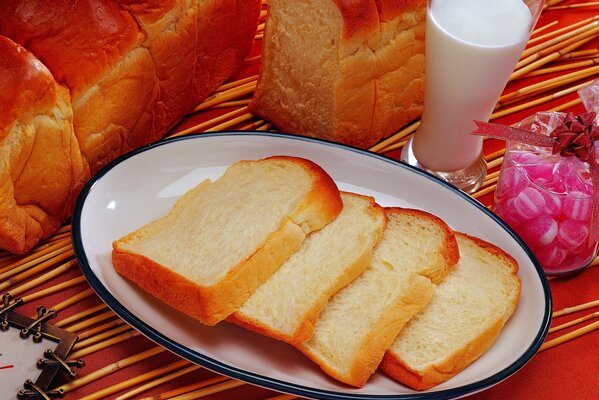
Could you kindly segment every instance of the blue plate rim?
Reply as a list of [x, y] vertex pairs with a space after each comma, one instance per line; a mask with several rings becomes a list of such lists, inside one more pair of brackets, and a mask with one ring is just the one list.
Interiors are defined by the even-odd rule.
[[[491, 387], [508, 378], [524, 366], [536, 353], [547, 336], [551, 321], [552, 299], [549, 285], [542, 268], [529, 248], [510, 227], [491, 211], [479, 202], [460, 190], [435, 176], [417, 168], [380, 154], [327, 140], [290, 134], [253, 131], [224, 131], [220, 132], [201, 133], [165, 139], [133, 150], [117, 158], [98, 171], [87, 183], [81, 191], [76, 201], [71, 224], [73, 246], [76, 258], [85, 277], [98, 296], [120, 317], [151, 340], [180, 356], [215, 372], [259, 386], [296, 395], [328, 400], [377, 400], [384, 399], [407, 400], [436, 400], [463, 397]], [[111, 294], [93, 272], [83, 247], [80, 222], [85, 201], [95, 184], [112, 169], [124, 161], [138, 154], [175, 142], [187, 140], [195, 140], [223, 136], [227, 137], [244, 136], [272, 137], [311, 142], [334, 147], [372, 157], [410, 171], [440, 184], [460, 196], [486, 214], [510, 234], [523, 249], [531, 260], [535, 268], [543, 289], [545, 300], [545, 309], [542, 322], [535, 338], [526, 351], [513, 363], [491, 376], [473, 383], [454, 388], [430, 392], [419, 392], [410, 394], [384, 395], [355, 394], [314, 388], [287, 382], [234, 367], [192, 350], [168, 338], [158, 331], [149, 326], [128, 310]]]

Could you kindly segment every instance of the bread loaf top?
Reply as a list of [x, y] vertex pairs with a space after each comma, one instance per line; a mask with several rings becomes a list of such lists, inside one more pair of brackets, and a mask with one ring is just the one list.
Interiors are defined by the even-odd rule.
[[380, 21], [388, 21], [406, 12], [411, 12], [421, 7], [426, 4], [426, 0], [333, 0], [340, 12], [344, 20], [344, 36], [347, 38], [361, 34], [368, 34], [378, 30]]
[[5, 138], [13, 122], [21, 118], [37, 114], [40, 109], [54, 106], [57, 96], [55, 82], [51, 74], [45, 66], [32, 54], [6, 37], [0, 36], [0, 89], [0, 110], [0, 139]]
[[55, 79], [69, 88], [74, 98], [96, 81], [126, 53], [140, 44], [143, 38], [135, 21], [128, 13], [120, 9], [115, 2], [103, 0], [83, 0], [75, 2], [62, 0], [23, 0], [2, 2], [0, 6], [0, 34], [11, 38], [36, 55], [52, 72]]

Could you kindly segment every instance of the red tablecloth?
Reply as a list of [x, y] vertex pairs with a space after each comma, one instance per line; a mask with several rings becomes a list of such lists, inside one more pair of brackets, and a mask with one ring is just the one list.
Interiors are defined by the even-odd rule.
[[[494, 387], [471, 397], [475, 400], [508, 399], [516, 400], [549, 399], [599, 399], [599, 330], [538, 354], [516, 374]], [[599, 266], [569, 277], [552, 280], [550, 284], [555, 310], [599, 299]], [[177, 360], [177, 356], [166, 352], [143, 363], [139, 363], [68, 393], [67, 398], [79, 398]], [[80, 373], [84, 376], [105, 366], [154, 346], [152, 342], [141, 336], [119, 345], [113, 346], [85, 357], [87, 365]], [[245, 385], [206, 398], [223, 400], [234, 399], [266, 399], [277, 395], [276, 393], [249, 385]], [[542, 26], [554, 20], [560, 20], [560, 26], [594, 16], [598, 8], [556, 12], [547, 12], [542, 15], [538, 26]], [[156, 394], [213, 376], [209, 371], [199, 370], [143, 394]], [[518, 113], [499, 120], [503, 123], [513, 123], [540, 109], [546, 110], [559, 103], [555, 101], [537, 108]], [[44, 299], [45, 304], [55, 304], [81, 291], [79, 286]], [[61, 318], [98, 304], [98, 299], [94, 296], [65, 311]], [[187, 118], [177, 129], [183, 128], [211, 117], [214, 113], [208, 112]], [[257, 73], [258, 65], [254, 64], [239, 72], [239, 77]], [[489, 141], [485, 145], [488, 153], [493, 149], [502, 147], [500, 142]], [[79, 271], [71, 271], [59, 279], [66, 280], [79, 275]], [[591, 311], [586, 311], [562, 318], [558, 321], [563, 322]], [[508, 92], [520, 86], [524, 82], [516, 82], [508, 85]], [[596, 48], [599, 42], [596, 38], [584, 48]], [[487, 205], [492, 199], [491, 194], [479, 199]], [[560, 99], [559, 104], [577, 97], [570, 95], [566, 100]], [[576, 106], [572, 111], [581, 111], [582, 107]], [[399, 152], [389, 154], [397, 159]]]

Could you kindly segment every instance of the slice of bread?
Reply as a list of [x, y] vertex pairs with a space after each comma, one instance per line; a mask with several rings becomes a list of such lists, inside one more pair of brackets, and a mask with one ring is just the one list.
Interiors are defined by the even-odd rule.
[[489, 348], [515, 309], [520, 294], [521, 284], [517, 275], [518, 265], [514, 259], [497, 247], [482, 240], [463, 234], [458, 233], [457, 237], [460, 253], [460, 260], [456, 266], [437, 288], [435, 296], [425, 309], [406, 325], [386, 354], [381, 364], [382, 371], [410, 387], [420, 390], [427, 389], [449, 379], [461, 371]]
[[298, 249], [308, 233], [320, 229], [333, 220], [343, 208], [340, 194], [334, 182], [319, 166], [308, 160], [292, 157], [278, 156], [256, 161], [240, 161], [229, 167], [223, 176], [213, 182], [205, 181], [182, 196], [167, 215], [138, 229], [113, 243], [113, 262], [117, 272], [128, 278], [151, 294], [177, 309], [209, 325], [216, 324], [232, 313]]
[[459, 258], [458, 247], [453, 233], [447, 225], [437, 217], [423, 211], [397, 208], [386, 208], [388, 222], [382, 238], [375, 248], [370, 268], [354, 281], [335, 295], [322, 311], [316, 325], [314, 335], [298, 347], [303, 352], [331, 376], [350, 385], [361, 387], [376, 369], [384, 354], [406, 322], [425, 306], [433, 296], [434, 286], [430, 279], [437, 280], [449, 271]]
[[386, 223], [385, 211], [372, 198], [350, 193], [342, 193], [343, 209], [336, 219], [321, 230], [309, 235], [297, 252], [293, 254], [273, 276], [257, 289], [255, 293], [228, 319], [234, 322], [262, 334], [294, 344], [299, 344], [312, 336], [315, 322], [320, 312], [331, 296], [359, 276], [369, 266], [373, 248], [380, 239]]

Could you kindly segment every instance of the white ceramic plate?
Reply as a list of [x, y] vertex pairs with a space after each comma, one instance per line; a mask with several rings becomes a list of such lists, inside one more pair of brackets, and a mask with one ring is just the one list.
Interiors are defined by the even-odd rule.
[[[520, 239], [485, 207], [453, 187], [421, 171], [373, 153], [315, 139], [275, 134], [232, 132], [200, 135], [164, 141], [127, 154], [100, 171], [83, 190], [77, 202], [72, 224], [75, 249], [81, 267], [90, 284], [111, 309], [143, 334], [181, 356], [222, 374], [262, 386], [307, 397], [331, 399], [425, 399], [456, 398], [484, 390], [513, 374], [533, 356], [546, 336], [550, 320], [551, 300], [548, 285], [540, 266]], [[222, 323], [214, 327], [206, 327], [178, 312], [142, 291], [114, 271], [111, 260], [112, 241], [165, 214], [179, 196], [206, 178], [217, 179], [228, 166], [241, 159], [258, 159], [272, 155], [291, 155], [311, 159], [325, 169], [342, 189], [373, 196], [380, 205], [419, 208], [441, 216], [452, 228], [481, 238], [497, 245], [512, 255], [519, 262], [522, 293], [517, 309], [490, 350], [465, 370], [450, 380], [428, 391], [416, 392], [379, 373], [374, 374], [362, 389], [350, 388], [331, 379], [300, 353], [290, 346], [245, 330], [232, 324]]]

